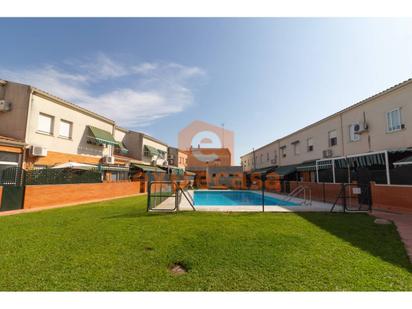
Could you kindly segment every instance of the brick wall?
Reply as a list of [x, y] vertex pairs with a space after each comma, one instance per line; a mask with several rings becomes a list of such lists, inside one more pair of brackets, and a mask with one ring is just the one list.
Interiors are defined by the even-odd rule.
[[1, 209], [2, 198], [2, 194], [3, 188], [4, 187], [0, 186], [0, 207]]
[[[317, 201], [329, 203], [333, 204], [336, 200], [341, 190], [341, 184], [327, 183], [304, 182], [290, 181], [290, 191], [291, 191], [300, 185], [304, 185], [306, 187], [310, 188], [312, 200]], [[337, 204], [343, 204], [343, 200], [337, 200]], [[347, 192], [348, 197], [350, 188], [346, 188]]]
[[372, 195], [373, 209], [376, 210], [383, 210], [395, 212], [408, 213], [412, 214], [412, 186], [400, 185], [377, 185], [374, 183], [371, 184]]
[[90, 201], [94, 201], [138, 194], [140, 190], [140, 182], [122, 182], [116, 183], [79, 184], [49, 185], [30, 185], [26, 186], [24, 202], [24, 208], [27, 209], [42, 207], [47, 207], [85, 203]]

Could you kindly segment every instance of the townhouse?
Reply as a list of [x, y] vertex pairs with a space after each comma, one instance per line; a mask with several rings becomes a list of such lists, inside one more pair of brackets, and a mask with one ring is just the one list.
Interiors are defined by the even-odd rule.
[[[7, 148], [9, 152], [11, 142], [17, 143], [21, 152], [20, 157], [12, 159], [23, 169], [64, 168], [98, 169], [102, 171], [103, 179], [108, 181], [129, 180], [131, 167], [146, 171], [165, 172], [156, 166], [167, 166], [167, 155], [168, 145], [146, 134], [129, 130], [116, 126], [114, 121], [34, 87], [9, 81], [0, 80], [0, 136], [7, 136]], [[2, 146], [1, 157], [5, 157], [3, 153], [6, 146]]]
[[185, 172], [188, 161], [188, 155], [184, 152], [175, 147], [170, 147], [169, 145], [168, 150], [168, 167], [173, 170], [171, 171], [177, 174], [182, 174]]
[[241, 161], [244, 171], [248, 173], [271, 170], [275, 172], [285, 179], [325, 182], [344, 182], [373, 180], [379, 183], [412, 183], [405, 176], [409, 171], [412, 152], [412, 135], [410, 131], [412, 124], [412, 80], [407, 80], [330, 116], [241, 156]]
[[36, 88], [26, 85], [2, 81], [1, 86], [0, 99], [3, 106], [0, 116], [0, 134], [26, 143], [26, 149], [24, 167], [29, 169], [34, 168], [51, 167], [68, 162], [74, 162], [93, 165], [100, 163], [102, 159], [109, 164], [112, 163], [113, 147], [118, 145], [113, 136], [114, 130], [114, 121], [87, 110]]

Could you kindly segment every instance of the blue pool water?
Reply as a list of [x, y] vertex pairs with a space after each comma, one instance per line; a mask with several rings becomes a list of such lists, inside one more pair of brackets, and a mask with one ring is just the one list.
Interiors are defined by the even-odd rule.
[[[261, 194], [255, 192], [249, 191], [194, 191], [194, 206], [229, 206], [262, 205], [262, 198]], [[286, 201], [271, 197], [265, 195], [265, 205], [296, 206], [297, 204], [292, 202]]]

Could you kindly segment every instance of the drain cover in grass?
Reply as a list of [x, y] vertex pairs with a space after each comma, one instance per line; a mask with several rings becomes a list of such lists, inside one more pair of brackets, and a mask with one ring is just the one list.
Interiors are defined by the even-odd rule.
[[173, 263], [169, 268], [169, 270], [172, 274], [177, 275], [181, 275], [187, 273], [187, 268], [186, 270], [185, 266], [180, 263]]

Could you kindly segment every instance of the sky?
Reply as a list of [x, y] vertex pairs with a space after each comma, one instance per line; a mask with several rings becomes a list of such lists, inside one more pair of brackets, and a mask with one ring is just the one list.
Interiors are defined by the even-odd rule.
[[1, 53], [0, 62], [0, 79], [30, 84], [117, 121], [118, 126], [147, 133], [173, 146], [177, 146], [178, 132], [194, 120], [200, 120], [235, 131], [235, 162], [239, 163], [241, 155], [301, 128], [394, 85], [412, 77], [412, 19], [361, 19], [249, 18], [205, 19], [201, 18], [67, 19], [4, 19], [0, 20]]

